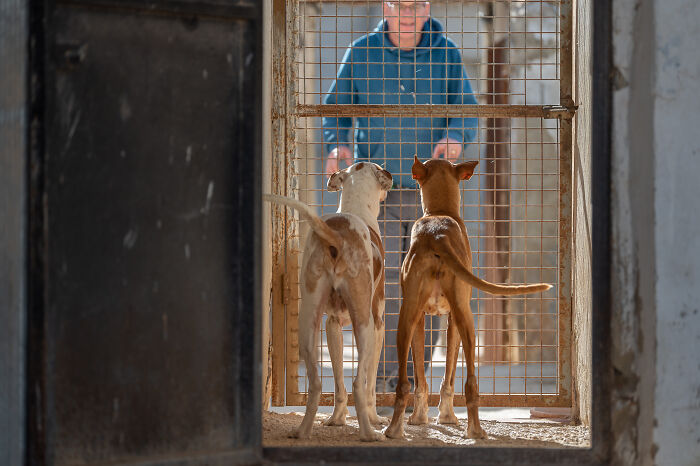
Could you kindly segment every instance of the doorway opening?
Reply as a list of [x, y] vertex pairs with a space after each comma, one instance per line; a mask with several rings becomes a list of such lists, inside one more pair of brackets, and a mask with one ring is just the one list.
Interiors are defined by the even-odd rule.
[[[555, 288], [543, 294], [505, 298], [474, 291], [471, 304], [477, 331], [477, 372], [483, 419], [521, 421], [580, 420], [579, 386], [586, 383], [586, 373], [577, 374], [581, 355], [576, 342], [590, 337], [589, 329], [574, 325], [575, 314], [590, 311], [574, 308], [576, 289], [587, 290], [590, 275], [576, 270], [574, 158], [577, 153], [574, 131], [578, 108], [586, 103], [575, 99], [576, 10], [583, 7], [574, 1], [414, 2], [413, 11], [428, 4], [430, 21], [435, 20], [460, 56], [471, 89], [460, 89], [459, 99], [452, 99], [449, 85], [442, 89], [442, 99], [420, 87], [422, 83], [436, 81], [414, 54], [412, 68], [394, 91], [386, 70], [390, 64], [365, 43], [368, 66], [381, 66], [384, 74], [377, 77], [385, 90], [376, 94], [367, 87], [354, 87], [350, 98], [335, 83], [343, 79], [341, 68], [348, 63], [348, 47], [369, 35], [380, 33], [394, 2], [289, 0], [274, 2], [273, 21], [272, 191], [302, 200], [320, 213], [335, 212], [339, 197], [325, 190], [328, 151], [344, 142], [356, 157], [371, 154], [371, 160], [385, 167], [396, 167], [394, 178], [410, 177], [410, 166], [395, 162], [409, 151], [430, 156], [439, 137], [420, 139], [406, 134], [428, 126], [432, 134], [471, 134], [471, 140], [461, 139], [462, 152], [457, 161], [479, 160], [479, 168], [471, 181], [461, 184], [462, 216], [469, 233], [476, 275], [497, 283], [551, 282]], [[297, 343], [299, 298], [298, 279], [306, 227], [289, 210], [273, 208], [269, 390], [265, 393], [274, 413], [303, 412], [308, 386], [304, 365], [299, 363]], [[435, 415], [445, 363], [445, 318], [426, 319], [427, 370], [431, 415]], [[383, 235], [387, 271], [385, 320], [397, 319], [400, 302], [398, 272], [411, 229]], [[396, 361], [391, 359], [394, 327], [387, 325], [377, 388], [377, 406], [391, 407], [395, 395], [389, 384]], [[333, 407], [333, 374], [322, 322], [320, 372], [322, 387], [320, 418]], [[351, 327], [344, 328], [344, 381], [352, 402], [352, 381], [356, 373], [357, 353]], [[467, 371], [461, 351], [454, 386], [464, 386]], [[419, 203], [399, 206], [407, 217], [419, 218], [422, 214]], [[465, 418], [464, 398], [461, 393], [454, 396], [457, 415]], [[266, 432], [279, 432], [288, 418], [268, 418], [269, 424], [279, 426]], [[575, 446], [588, 446], [590, 440], [585, 426]], [[384, 139], [372, 139], [372, 131], [382, 131]], [[386, 226], [398, 220], [380, 216]], [[349, 435], [339, 431], [339, 440]]]

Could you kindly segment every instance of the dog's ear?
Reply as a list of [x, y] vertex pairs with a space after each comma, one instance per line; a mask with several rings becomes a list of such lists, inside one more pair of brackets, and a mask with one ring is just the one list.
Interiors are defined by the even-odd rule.
[[473, 174], [475, 169], [478, 164], [478, 161], [469, 161], [461, 163], [455, 165], [455, 171], [459, 180], [466, 180], [470, 179]]
[[391, 189], [393, 184], [393, 178], [390, 172], [384, 169], [377, 165], [374, 165], [374, 173], [380, 185], [383, 190], [387, 191]]
[[343, 182], [344, 182], [348, 175], [345, 170], [341, 170], [336, 172], [332, 174], [327, 183], [327, 190], [330, 192], [334, 192], [339, 191], [342, 187]]
[[412, 178], [416, 180], [421, 181], [425, 179], [427, 172], [425, 165], [418, 159], [417, 155], [414, 155], [414, 162], [412, 168]]

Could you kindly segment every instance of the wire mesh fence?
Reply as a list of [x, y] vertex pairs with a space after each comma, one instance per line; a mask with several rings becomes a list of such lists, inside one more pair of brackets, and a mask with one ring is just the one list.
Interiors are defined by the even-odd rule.
[[[453, 157], [446, 152], [456, 147], [454, 161], [479, 160], [475, 176], [461, 184], [461, 214], [468, 231], [473, 257], [475, 275], [496, 283], [551, 283], [556, 287], [542, 294], [498, 298], [474, 289], [471, 304], [477, 334], [477, 373], [483, 405], [567, 405], [570, 401], [569, 383], [570, 295], [570, 201], [567, 194], [570, 184], [570, 120], [551, 118], [549, 107], [559, 106], [563, 95], [570, 95], [571, 82], [562, 66], [570, 53], [570, 42], [561, 40], [571, 34], [567, 1], [396, 1], [287, 1], [285, 5], [289, 60], [281, 96], [289, 96], [286, 138], [277, 140], [275, 153], [287, 171], [285, 193], [303, 200], [322, 214], [337, 211], [338, 195], [325, 191], [328, 155], [344, 146], [351, 159], [373, 161], [393, 173], [395, 184], [378, 216], [386, 255], [385, 341], [378, 369], [377, 404], [391, 404], [397, 368], [395, 338], [400, 306], [399, 269], [410, 240], [410, 224], [422, 216], [419, 192], [411, 177], [412, 158]], [[286, 396], [277, 398], [277, 404], [304, 404], [308, 381], [296, 347], [298, 292], [291, 292], [277, 318], [284, 318], [285, 341], [272, 341], [283, 355], [275, 364], [285, 364]], [[446, 316], [426, 317], [426, 369], [431, 405], [436, 405], [445, 366]], [[298, 286], [298, 264], [306, 232], [303, 223], [291, 218], [284, 228], [287, 259], [282, 268], [291, 290]], [[334, 381], [323, 320], [320, 328], [322, 404], [332, 404]], [[351, 393], [358, 357], [351, 327], [343, 329], [344, 386]], [[459, 388], [466, 380], [466, 363], [460, 353], [455, 383]], [[445, 154], [435, 148], [446, 141]]]

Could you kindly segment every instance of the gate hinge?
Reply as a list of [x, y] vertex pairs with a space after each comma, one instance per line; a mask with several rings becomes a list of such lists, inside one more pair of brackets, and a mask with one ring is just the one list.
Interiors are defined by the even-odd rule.
[[543, 107], [544, 112], [545, 114], [543, 118], [546, 119], [571, 119], [573, 118], [578, 107], [579, 106], [572, 104], [568, 106], [557, 105], [551, 106], [547, 106]]

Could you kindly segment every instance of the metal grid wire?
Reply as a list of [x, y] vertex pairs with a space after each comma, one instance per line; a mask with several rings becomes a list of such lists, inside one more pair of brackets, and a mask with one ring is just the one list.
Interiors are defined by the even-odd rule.
[[[562, 334], [562, 313], [571, 309], [560, 309], [561, 260], [562, 121], [522, 110], [526, 106], [559, 105], [560, 96], [561, 1], [432, 1], [429, 16], [438, 20], [459, 51], [478, 104], [511, 106], [500, 112], [470, 120], [465, 115], [459, 130], [470, 121], [476, 135], [457, 161], [480, 160], [473, 178], [461, 183], [462, 217], [469, 233], [475, 275], [497, 283], [550, 283], [556, 286], [548, 292], [525, 296], [499, 297], [473, 290], [471, 304], [477, 331], [477, 373], [483, 405], [565, 404], [570, 398], [562, 397], [562, 345], [568, 345], [569, 333]], [[294, 6], [291, 25], [297, 50], [292, 66], [295, 92], [294, 149], [288, 152], [292, 186], [289, 192], [324, 213], [334, 212], [338, 205], [338, 194], [326, 192], [324, 167], [326, 156], [321, 118], [354, 118], [348, 145], [354, 149], [353, 133], [381, 129], [399, 134], [399, 140], [381, 142], [378, 153], [385, 154], [389, 144], [401, 144], [423, 153], [435, 146], [435, 139], [418, 141], [406, 136], [406, 121], [428, 119], [431, 132], [438, 133], [455, 114], [432, 109], [416, 115], [401, 109], [401, 103], [435, 103], [434, 96], [415, 93], [420, 76], [408, 77], [413, 83], [413, 102], [384, 93], [381, 109], [358, 109], [352, 104], [341, 110], [322, 105], [343, 60], [348, 44], [373, 31], [389, 10], [379, 1], [303, 1]], [[396, 362], [390, 355], [395, 336], [400, 300], [398, 272], [411, 230], [383, 235], [386, 256], [386, 333], [378, 380], [378, 405], [391, 404], [394, 389], [384, 384]], [[447, 316], [426, 319], [426, 376], [431, 394], [429, 403], [436, 406], [445, 365]], [[309, 384], [293, 344], [287, 346], [287, 405], [304, 404]], [[326, 342], [325, 316], [321, 325], [321, 356], [322, 404], [333, 404], [334, 377]], [[358, 360], [352, 328], [343, 329], [345, 386], [350, 394]], [[293, 224], [287, 239], [295, 259], [287, 265], [292, 287], [297, 287], [297, 259], [306, 231], [303, 222]], [[295, 340], [298, 293], [287, 306], [287, 339]], [[423, 215], [419, 203], [399, 205], [402, 218], [418, 219]], [[461, 350], [454, 386], [465, 386], [466, 366]], [[411, 161], [392, 173], [395, 180], [410, 173]], [[386, 167], [391, 160], [384, 154], [371, 160]], [[379, 220], [385, 226], [398, 221], [381, 214]], [[390, 198], [386, 202], [403, 202], [410, 197]], [[367, 100], [373, 104], [378, 98], [367, 93]]]

